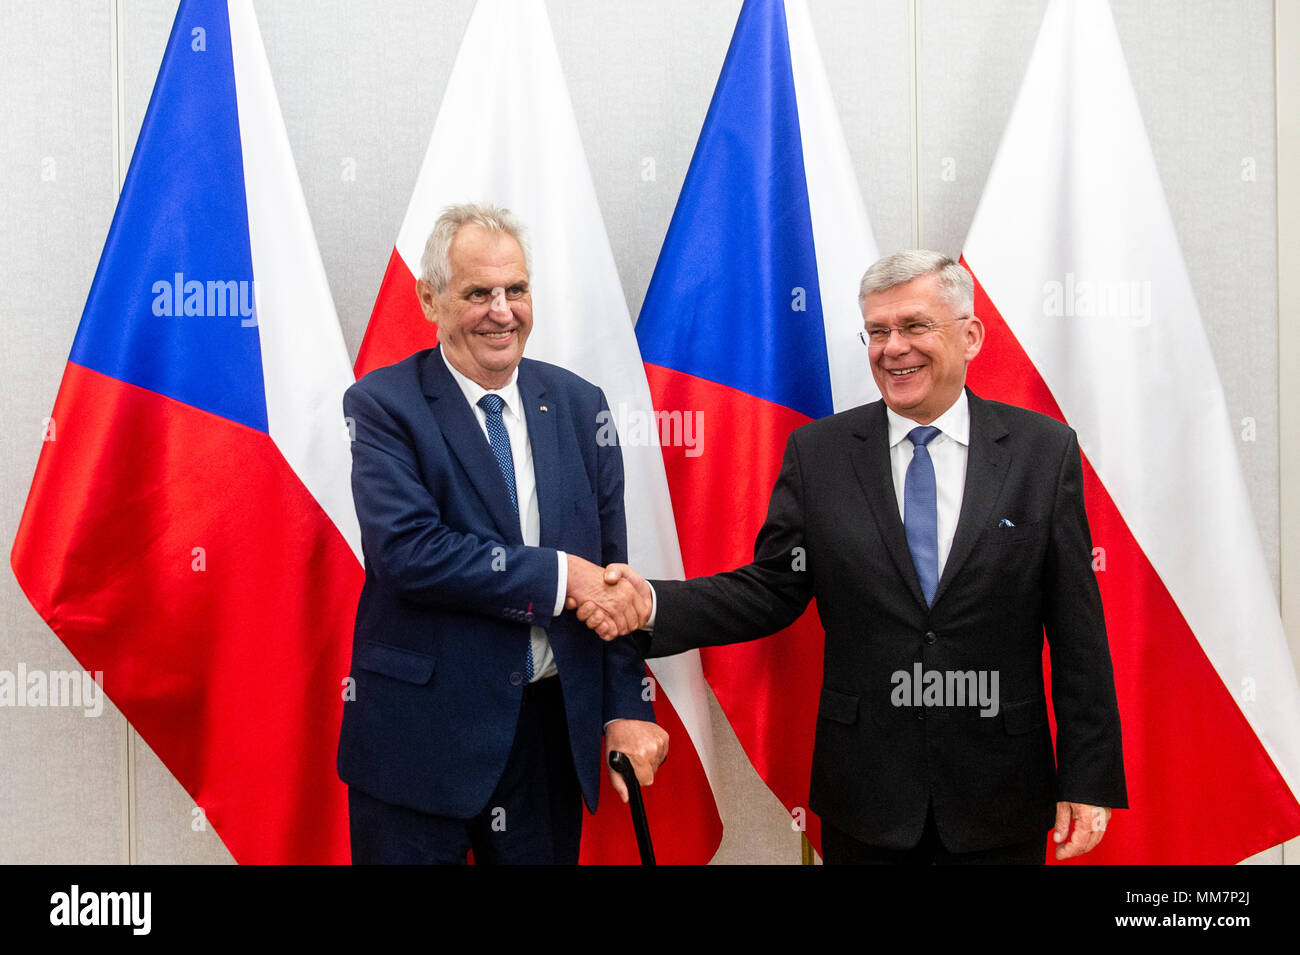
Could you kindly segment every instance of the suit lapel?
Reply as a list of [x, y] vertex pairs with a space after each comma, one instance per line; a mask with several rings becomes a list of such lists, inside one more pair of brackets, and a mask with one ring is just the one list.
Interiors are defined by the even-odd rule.
[[561, 505], [564, 482], [561, 469], [563, 461], [558, 444], [557, 415], [560, 411], [548, 397], [546, 386], [527, 359], [520, 363], [518, 382], [532, 453], [539, 512], [539, 545], [544, 546], [555, 546], [558, 539], [551, 531], [557, 527], [562, 514]]
[[961, 508], [952, 546], [935, 594], [936, 604], [970, 555], [977, 540], [989, 521], [1007, 472], [1009, 453], [1000, 441], [1009, 433], [1000, 418], [992, 408], [967, 389], [970, 414], [970, 442], [968, 450], [966, 478]]
[[449, 447], [461, 463], [478, 495], [490, 514], [495, 525], [506, 543], [523, 544], [519, 518], [510, 504], [509, 493], [503, 476], [485, 435], [459, 386], [447, 368], [439, 348], [434, 348], [424, 360], [421, 372], [422, 387], [430, 402], [430, 409]]
[[919, 577], [914, 566], [899, 513], [890, 462], [888, 423], [883, 400], [865, 406], [863, 416], [853, 433], [855, 441], [850, 453], [853, 467], [886, 548], [916, 600], [925, 607]]

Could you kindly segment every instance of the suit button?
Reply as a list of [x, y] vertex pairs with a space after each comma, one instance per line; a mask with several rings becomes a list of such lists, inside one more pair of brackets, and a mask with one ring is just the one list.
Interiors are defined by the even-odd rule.
[[918, 709], [916, 717], [919, 720], [925, 720], [925, 713], [923, 709]]
[[925, 633], [924, 638], [926, 644], [931, 645], [935, 644], [937, 640], [937, 636], [933, 631]]
[[518, 672], [512, 672], [509, 676], [509, 683], [513, 686], [520, 686], [523, 682], [522, 674]]

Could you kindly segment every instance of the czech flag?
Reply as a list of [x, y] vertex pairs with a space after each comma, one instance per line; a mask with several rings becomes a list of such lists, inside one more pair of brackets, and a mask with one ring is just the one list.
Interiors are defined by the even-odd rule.
[[[790, 431], [807, 422], [878, 398], [858, 333], [863, 326], [856, 293], [863, 272], [878, 257], [804, 0], [745, 0], [636, 328], [655, 407], [662, 414], [699, 415], [698, 446], [666, 445], [663, 451], [686, 577], [709, 575], [749, 563]], [[701, 650], [705, 675], [755, 769], [792, 813], [792, 825], [819, 847], [819, 828], [807, 809], [817, 702], [822, 679], [823, 635], [814, 606], [788, 631], [751, 643]]]
[[61, 385], [12, 554], [14, 573], [31, 602], [86, 669], [102, 671], [105, 693], [188, 791], [239, 863], [316, 863], [349, 861], [346, 792], [334, 769], [354, 614], [362, 582], [358, 529], [349, 489], [350, 448], [340, 400], [353, 377], [295, 170], [251, 3], [246, 0], [185, 0], [179, 10]]
[[1053, 415], [1076, 429], [1083, 456], [1085, 495], [1121, 713], [1130, 810], [1115, 813], [1101, 846], [1081, 859], [1092, 863], [1235, 864], [1300, 832], [1300, 695], [1237, 455], [1238, 429], [1232, 423], [1109, 8], [1096, 0], [1052, 0], [963, 251], [977, 284], [975, 308], [989, 334], [967, 377], [975, 393]]

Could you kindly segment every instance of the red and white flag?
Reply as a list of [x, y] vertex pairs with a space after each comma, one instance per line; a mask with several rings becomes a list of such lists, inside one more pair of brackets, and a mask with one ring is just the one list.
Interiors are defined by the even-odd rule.
[[[527, 356], [565, 367], [604, 389], [623, 445], [630, 564], [649, 577], [682, 577], [682, 566], [647, 381], [544, 6], [543, 0], [479, 0], [464, 36], [424, 160], [356, 364], [358, 376], [435, 344], [437, 328], [423, 318], [414, 288], [425, 240], [443, 207], [470, 200], [510, 207], [528, 228], [533, 255], [531, 280], [536, 325], [527, 345]], [[697, 652], [652, 663], [650, 669], [657, 683], [656, 717], [671, 735], [672, 757], [644, 792], [659, 862], [702, 863], [713, 857], [723, 832], [710, 783], [712, 742], [707, 696]], [[596, 817], [585, 817], [581, 858], [584, 863], [636, 862], [638, 858], [627, 811], [605, 779]]]
[[1085, 492], [1121, 710], [1130, 810], [1117, 813], [1103, 842], [1085, 861], [1119, 863], [1232, 863], [1300, 834], [1300, 695], [1237, 457], [1235, 433], [1107, 3], [1052, 0], [965, 246], [964, 260], [977, 280], [976, 311], [989, 330], [984, 350], [970, 368], [969, 383], [979, 395], [1029, 407], [1068, 422], [1077, 432], [1084, 457]]

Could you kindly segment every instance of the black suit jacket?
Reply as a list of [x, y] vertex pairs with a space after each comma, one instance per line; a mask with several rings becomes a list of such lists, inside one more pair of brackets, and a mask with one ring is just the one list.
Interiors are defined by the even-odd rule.
[[[931, 801], [939, 834], [950, 851], [967, 852], [1043, 837], [1053, 824], [1057, 799], [1118, 808], [1126, 805], [1119, 719], [1100, 597], [1092, 566], [1091, 541], [1084, 505], [1080, 454], [1073, 430], [1049, 417], [1009, 405], [981, 400], [968, 390], [971, 424], [966, 483], [956, 533], [932, 606], [927, 608], [906, 541], [890, 469], [886, 409], [880, 401], [805, 425], [791, 434], [752, 563], [735, 571], [687, 581], [655, 581], [658, 605], [655, 629], [644, 648], [650, 657], [757, 638], [788, 627], [815, 597], [825, 636], [824, 669], [813, 760], [810, 806], [829, 824], [874, 846], [905, 849], [918, 842]], [[897, 673], [914, 674], [918, 662], [925, 672], [984, 671], [998, 675], [998, 713], [981, 717], [979, 706], [896, 706]], [[1044, 632], [1050, 646], [1053, 708], [1059, 731], [1054, 762], [1042, 669]]]

